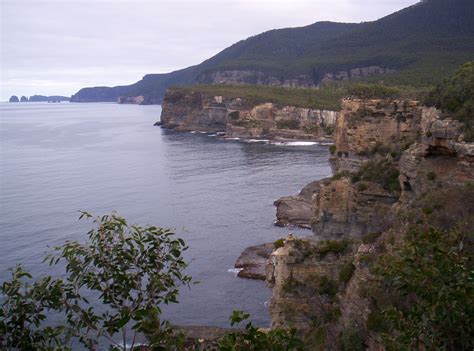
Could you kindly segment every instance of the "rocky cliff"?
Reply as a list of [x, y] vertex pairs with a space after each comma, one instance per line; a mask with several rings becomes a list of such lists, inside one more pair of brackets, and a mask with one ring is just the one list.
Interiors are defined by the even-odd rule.
[[347, 99], [343, 103], [343, 109], [336, 123], [334, 135], [335, 151], [332, 161], [337, 172], [332, 178], [310, 183], [299, 196], [279, 199], [276, 203], [278, 220], [283, 224], [311, 223], [313, 234], [307, 238], [288, 237], [284, 245], [271, 253], [267, 269], [267, 283], [272, 289], [270, 308], [272, 327], [295, 326], [305, 334], [306, 339], [316, 350], [344, 350], [348, 342], [362, 349], [383, 350], [384, 340], [381, 335], [384, 327], [380, 315], [380, 306], [391, 299], [379, 290], [379, 282], [371, 268], [376, 260], [404, 241], [407, 229], [423, 221], [435, 211], [436, 217], [431, 218], [431, 225], [445, 229], [452, 227], [472, 229], [472, 218], [468, 213], [474, 205], [470, 184], [474, 184], [474, 143], [465, 141], [460, 122], [415, 101]]
[[204, 93], [190, 89], [169, 89], [163, 102], [161, 120], [163, 127], [184, 131], [192, 130], [214, 132], [225, 132], [227, 137], [252, 138], [264, 137], [274, 139], [325, 139], [331, 134], [337, 118], [338, 113], [334, 111], [323, 110], [289, 106], [283, 106], [272, 103], [261, 103], [248, 100], [244, 98], [230, 98]]

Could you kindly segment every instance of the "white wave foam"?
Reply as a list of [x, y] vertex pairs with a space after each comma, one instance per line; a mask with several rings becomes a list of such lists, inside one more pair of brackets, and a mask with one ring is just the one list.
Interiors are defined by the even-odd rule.
[[240, 138], [238, 137], [228, 137], [223, 139], [227, 140], [240, 140]]
[[273, 145], [288, 146], [310, 146], [319, 144], [317, 142], [305, 141], [292, 141], [290, 142], [276, 142], [272, 143]]
[[215, 137], [218, 135], [214, 134], [209, 134], [206, 136], [211, 137]]
[[189, 133], [194, 134], [196, 133], [196, 131], [192, 131]]
[[235, 277], [237, 277], [238, 273], [244, 269], [242, 268], [230, 268], [232, 269], [228, 269], [227, 271], [234, 274]]
[[244, 141], [247, 141], [245, 142], [252, 143], [267, 143], [270, 141], [266, 139], [248, 139]]

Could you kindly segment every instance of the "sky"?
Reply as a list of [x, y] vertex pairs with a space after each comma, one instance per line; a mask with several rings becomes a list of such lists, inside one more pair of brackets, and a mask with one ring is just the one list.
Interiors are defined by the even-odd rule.
[[5, 101], [12, 95], [60, 95], [69, 96], [86, 86], [110, 86], [132, 84], [148, 73], [165, 73], [199, 63], [238, 41], [271, 29], [303, 26], [319, 21], [352, 22], [362, 22], [375, 20], [418, 2], [418, 0], [127, 0], [0, 0], [0, 65], [0, 100]]

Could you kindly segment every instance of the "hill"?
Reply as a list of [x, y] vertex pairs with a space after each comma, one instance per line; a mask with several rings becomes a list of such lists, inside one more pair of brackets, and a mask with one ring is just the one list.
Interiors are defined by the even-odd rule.
[[298, 87], [314, 87], [330, 81], [343, 81], [353, 79], [368, 81], [382, 81], [386, 84], [422, 87], [433, 86], [450, 74], [461, 64], [474, 58], [474, 2], [470, 0], [426, 0], [376, 21], [358, 24], [319, 22], [306, 27], [272, 30], [239, 42], [198, 65], [166, 74], [149, 74], [135, 84], [111, 88], [103, 87], [82, 89], [72, 97], [72, 101], [116, 101], [119, 96], [129, 96], [144, 95], [144, 103], [160, 103], [167, 87], [173, 85], [206, 84], [257, 84]]

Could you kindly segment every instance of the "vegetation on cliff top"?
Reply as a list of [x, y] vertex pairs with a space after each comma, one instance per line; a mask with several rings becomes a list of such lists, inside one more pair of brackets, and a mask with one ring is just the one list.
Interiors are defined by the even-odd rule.
[[443, 111], [447, 117], [451, 117], [460, 121], [464, 124], [463, 132], [465, 133], [466, 140], [474, 141], [474, 61], [466, 63], [457, 70], [454, 75], [445, 80], [442, 84], [438, 85], [427, 97], [426, 102], [429, 105], [435, 106]]
[[263, 103], [272, 103], [283, 106], [290, 106], [330, 110], [340, 110], [340, 100], [344, 95], [346, 91], [337, 85], [327, 86], [319, 89], [289, 88], [264, 86], [260, 85], [196, 85], [185, 87], [173, 87], [173, 91], [188, 92], [193, 92], [216, 96], [222, 96], [231, 99], [241, 98], [243, 104], [251, 106]]
[[[300, 79], [302, 75], [306, 84], [318, 84], [324, 79], [326, 74], [336, 74], [344, 71], [348, 79], [358, 78], [357, 69], [377, 66], [383, 70], [387, 69], [392, 73], [361, 78], [367, 82], [419, 87], [432, 87], [454, 71], [460, 64], [473, 59], [474, 45], [474, 3], [470, 0], [430, 0], [417, 4], [373, 22], [354, 24], [319, 22], [305, 27], [274, 30], [263, 33], [238, 42], [198, 65], [166, 74], [148, 74], [140, 81], [129, 86], [84, 88], [73, 97], [73, 101], [116, 101], [120, 95], [132, 96], [144, 95], [149, 103], [156, 103], [161, 100], [168, 86], [202, 83], [210, 83], [211, 73], [231, 70], [255, 72], [281, 80]], [[257, 79], [253, 76], [246, 83], [252, 83]]]

